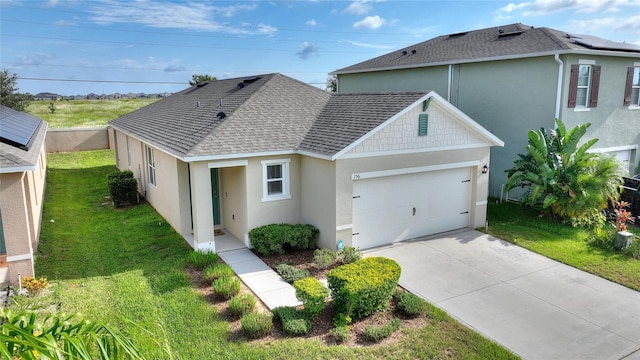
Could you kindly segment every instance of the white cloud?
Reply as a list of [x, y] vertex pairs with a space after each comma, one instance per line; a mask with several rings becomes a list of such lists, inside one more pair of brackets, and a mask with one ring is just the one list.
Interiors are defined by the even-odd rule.
[[372, 9], [371, 5], [365, 2], [361, 1], [355, 1], [357, 2], [353, 2], [343, 11], [346, 13], [350, 13], [360, 15], [366, 14]]
[[581, 13], [608, 12], [619, 12], [623, 7], [632, 6], [640, 6], [640, 2], [632, 0], [549, 0], [535, 0], [527, 11], [525, 11], [524, 15], [542, 15], [563, 10], [572, 10]]
[[353, 24], [353, 28], [357, 29], [364, 28], [373, 29], [377, 29], [381, 27], [381, 26], [385, 24], [385, 20], [376, 14], [375, 16], [368, 16], [364, 19]]
[[319, 47], [317, 45], [307, 42], [305, 42], [301, 51], [297, 52], [296, 55], [301, 59], [305, 60], [315, 56], [318, 56]]
[[339, 42], [348, 43], [355, 46], [365, 48], [369, 48], [383, 50], [388, 50], [393, 49], [397, 47], [397, 45], [386, 45], [367, 43], [360, 42], [348, 40], [344, 40]]
[[315, 19], [311, 19], [305, 22], [305, 24], [309, 26], [312, 26], [313, 27], [317, 25], [317, 23]]
[[525, 2], [523, 3], [516, 4], [514, 3], [510, 3], [507, 5], [499, 9], [498, 12], [510, 13], [528, 8], [531, 4], [530, 2]]
[[638, 15], [627, 18], [610, 17], [584, 20], [570, 20], [568, 28], [575, 32], [590, 33], [599, 30], [609, 30], [621, 32], [629, 34], [633, 33], [640, 34], [640, 15]]
[[213, 20], [215, 16], [224, 17], [231, 17], [240, 12], [251, 11], [257, 9], [258, 4], [225, 6], [212, 6], [205, 3], [194, 2], [190, 3], [182, 3], [162, 2], [154, 0], [143, 0], [131, 2], [120, 2], [112, 0], [105, 0], [94, 4], [86, 11], [90, 14], [89, 19], [99, 24], [106, 25], [120, 23], [127, 23], [138, 24], [149, 27], [160, 28], [167, 28], [232, 33], [237, 34], [272, 33], [278, 30], [268, 25], [260, 25], [255, 28], [241, 25], [235, 26]]

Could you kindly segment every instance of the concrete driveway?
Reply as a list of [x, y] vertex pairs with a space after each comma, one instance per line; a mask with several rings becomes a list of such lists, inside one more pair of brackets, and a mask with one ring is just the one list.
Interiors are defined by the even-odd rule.
[[640, 360], [640, 293], [529, 251], [525, 249], [474, 230], [446, 233], [436, 238], [421, 239], [366, 251], [364, 256], [382, 256], [396, 260], [402, 268], [400, 285], [445, 310], [455, 318], [526, 359], [611, 359]]

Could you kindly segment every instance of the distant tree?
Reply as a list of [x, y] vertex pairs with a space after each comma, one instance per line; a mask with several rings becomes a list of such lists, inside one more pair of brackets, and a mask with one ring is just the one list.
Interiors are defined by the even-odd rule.
[[333, 93], [336, 93], [337, 91], [337, 76], [335, 75], [329, 75], [331, 76], [327, 77], [326, 84], [326, 91]]
[[57, 109], [55, 105], [55, 101], [51, 101], [48, 107], [49, 111], [53, 114], [56, 110]]
[[192, 76], [192, 80], [188, 81], [191, 86], [198, 84], [196, 83], [199, 83], [211, 81], [217, 80], [218, 79], [214, 76], [207, 74], [193, 74]]
[[25, 110], [33, 99], [32, 95], [28, 93], [20, 94], [18, 91], [17, 83], [18, 75], [13, 73], [6, 69], [5, 69], [0, 72], [0, 104], [11, 108], [18, 111], [25, 111]]

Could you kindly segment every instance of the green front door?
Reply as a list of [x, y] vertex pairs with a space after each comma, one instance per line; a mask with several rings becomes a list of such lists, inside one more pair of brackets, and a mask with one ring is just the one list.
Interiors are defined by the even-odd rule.
[[220, 224], [220, 211], [219, 188], [219, 169], [217, 168], [210, 169], [211, 177], [212, 207], [213, 205], [213, 216], [214, 226]]

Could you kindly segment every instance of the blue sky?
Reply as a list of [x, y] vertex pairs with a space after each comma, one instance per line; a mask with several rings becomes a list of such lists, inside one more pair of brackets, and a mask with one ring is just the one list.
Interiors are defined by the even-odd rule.
[[[326, 1], [244, 1], [78, 0], [20, 1], [0, 0], [0, 67], [20, 75], [19, 91], [34, 93], [47, 91], [65, 95], [122, 92], [174, 92], [187, 87], [193, 73], [208, 74], [223, 78], [278, 72], [323, 88], [329, 72], [441, 35], [519, 22], [538, 27], [547, 27], [575, 33], [596, 35], [610, 40], [640, 44], [640, 0], [533, 0], [522, 2], [471, 0], [467, 1], [404, 1], [386, 0]], [[60, 79], [76, 81], [55, 81], [42, 79]]]

